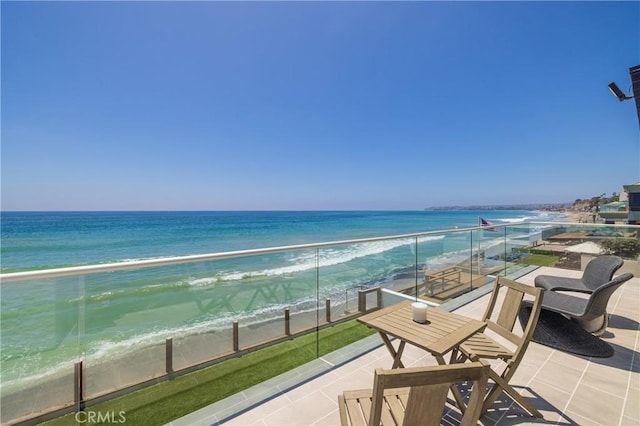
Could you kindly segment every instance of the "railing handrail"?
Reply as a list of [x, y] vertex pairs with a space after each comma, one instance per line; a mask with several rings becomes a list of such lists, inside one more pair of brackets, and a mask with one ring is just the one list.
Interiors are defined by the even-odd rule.
[[178, 264], [220, 260], [241, 257], [279, 253], [300, 250], [326, 248], [345, 245], [385, 241], [398, 239], [413, 238], [443, 234], [467, 232], [471, 231], [510, 227], [522, 225], [546, 225], [612, 227], [635, 228], [640, 229], [640, 225], [624, 225], [589, 223], [545, 222], [527, 221], [523, 222], [502, 224], [493, 224], [489, 226], [480, 226], [394, 235], [390, 236], [375, 237], [293, 245], [203, 254], [154, 258], [138, 260], [49, 269], [18, 272], [0, 274], [0, 284], [38, 279], [45, 279], [137, 269], [174, 265]]

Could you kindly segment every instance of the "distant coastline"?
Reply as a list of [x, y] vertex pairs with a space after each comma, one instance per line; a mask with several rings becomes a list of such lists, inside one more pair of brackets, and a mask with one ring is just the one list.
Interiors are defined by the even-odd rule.
[[545, 211], [564, 211], [570, 209], [572, 205], [571, 201], [566, 203], [536, 203], [530, 204], [496, 205], [485, 205], [457, 206], [433, 206], [424, 208], [425, 211], [466, 211], [481, 210], [485, 211], [498, 210], [522, 210]]
[[560, 213], [566, 215], [568, 222], [575, 223], [594, 223], [593, 214], [589, 211], [580, 206], [576, 206], [575, 203], [568, 203], [528, 204], [504, 205], [448, 206], [427, 207], [423, 211], [435, 211], [439, 212], [446, 211], [500, 211], [519, 210], [540, 211]]

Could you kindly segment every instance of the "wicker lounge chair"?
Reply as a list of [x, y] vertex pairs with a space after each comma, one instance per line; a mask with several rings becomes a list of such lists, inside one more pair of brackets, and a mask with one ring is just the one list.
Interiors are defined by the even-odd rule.
[[574, 319], [586, 330], [597, 336], [602, 335], [606, 330], [608, 323], [608, 315], [606, 311], [607, 305], [610, 297], [620, 286], [633, 277], [632, 273], [624, 273], [607, 282], [600, 285], [587, 297], [582, 297], [561, 292], [553, 291], [546, 291], [543, 298], [542, 309], [553, 311]]
[[546, 275], [540, 275], [535, 278], [535, 286], [546, 290], [557, 291], [577, 291], [590, 294], [600, 285], [611, 281], [615, 272], [623, 265], [623, 261], [620, 257], [611, 255], [603, 255], [593, 259], [586, 265], [582, 278], [575, 278], [561, 277]]

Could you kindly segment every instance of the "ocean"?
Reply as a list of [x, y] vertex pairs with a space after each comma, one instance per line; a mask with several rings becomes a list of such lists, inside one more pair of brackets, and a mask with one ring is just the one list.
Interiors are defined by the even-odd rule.
[[[122, 351], [202, 330], [228, 327], [230, 321], [258, 322], [281, 314], [283, 307], [314, 310], [317, 297], [335, 297], [351, 289], [382, 282], [413, 267], [417, 257], [405, 239], [323, 249], [318, 260], [313, 250], [239, 259], [90, 275], [82, 278], [39, 280], [2, 284], [0, 288], [1, 308], [1, 358], [2, 387], [36, 380], [68, 367], [69, 363], [83, 356], [97, 363]], [[505, 210], [479, 211], [457, 211], [183, 212], [1, 212], [1, 269], [3, 273], [272, 247], [397, 235], [477, 226], [479, 216], [496, 224], [535, 221], [558, 221], [563, 215], [545, 212]], [[468, 240], [452, 241], [444, 251], [442, 237], [428, 237], [421, 240], [420, 261], [434, 266], [449, 261], [458, 253], [464, 258]], [[322, 268], [322, 288], [316, 288], [316, 264]]]

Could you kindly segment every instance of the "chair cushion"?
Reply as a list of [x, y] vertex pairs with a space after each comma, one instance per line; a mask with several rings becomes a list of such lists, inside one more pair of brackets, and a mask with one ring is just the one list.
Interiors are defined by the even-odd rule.
[[591, 293], [593, 290], [587, 287], [581, 279], [577, 278], [560, 277], [547, 275], [538, 275], [534, 281], [535, 287], [543, 288], [546, 290], [559, 290], [578, 291], [587, 293]]
[[542, 309], [546, 309], [573, 317], [579, 318], [584, 315], [587, 307], [588, 299], [563, 293], [552, 291], [545, 291], [542, 304]]

